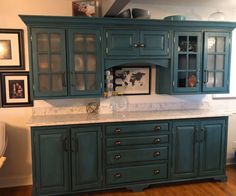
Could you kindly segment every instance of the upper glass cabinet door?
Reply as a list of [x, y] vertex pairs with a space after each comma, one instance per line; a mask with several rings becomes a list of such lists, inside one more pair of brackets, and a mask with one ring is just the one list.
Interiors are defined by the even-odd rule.
[[227, 92], [228, 90], [228, 86], [229, 62], [229, 49], [230, 51], [229, 33], [220, 33], [208, 32], [206, 33], [205, 34], [205, 41], [204, 62], [203, 84], [203, 91], [216, 92]]
[[32, 29], [32, 35], [33, 59], [34, 82], [35, 92], [35, 96], [45, 97], [50, 96], [62, 96], [67, 95], [66, 69], [65, 40], [65, 31], [61, 29]]
[[85, 29], [87, 30], [76, 29], [72, 29], [69, 31], [69, 35], [70, 63], [70, 68], [71, 74], [70, 79], [71, 83], [70, 90], [71, 95], [88, 95], [101, 94], [101, 88], [100, 84], [101, 84], [100, 60], [99, 55], [100, 51], [99, 49], [100, 39], [99, 41], [100, 34], [99, 30]]
[[174, 91], [179, 93], [184, 92], [196, 92], [200, 90], [199, 79], [200, 81], [200, 75], [201, 53], [201, 33], [199, 32], [176, 32], [175, 35], [174, 59]]

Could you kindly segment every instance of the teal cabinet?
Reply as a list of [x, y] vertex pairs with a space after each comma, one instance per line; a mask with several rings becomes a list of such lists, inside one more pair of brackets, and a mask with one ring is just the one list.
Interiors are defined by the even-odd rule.
[[78, 96], [101, 95], [102, 91], [101, 84], [101, 78], [102, 74], [101, 61], [100, 62], [101, 57], [100, 42], [101, 42], [100, 37], [100, 30], [97, 30], [88, 28], [84, 29], [69, 29], [69, 58], [70, 80], [70, 84], [69, 93], [73, 96], [77, 95]]
[[230, 59], [230, 33], [224, 32], [205, 32], [204, 37], [205, 42], [204, 43], [204, 48], [203, 71], [203, 92], [228, 92], [229, 90], [229, 81]]
[[34, 194], [39, 195], [61, 194], [81, 190], [88, 190], [91, 188], [100, 188], [102, 180], [101, 175], [102, 168], [101, 161], [101, 127], [93, 126], [72, 126], [74, 127], [66, 126], [57, 126], [55, 127], [32, 128], [32, 147], [33, 169], [33, 174]]
[[39, 99], [61, 98], [72, 97], [91, 97], [100, 96], [102, 93], [102, 75], [100, 45], [100, 29], [80, 28], [76, 29], [68, 28], [61, 29], [57, 28], [53, 29], [47, 28], [32, 28], [31, 32], [32, 38], [31, 44], [32, 62], [32, 73], [33, 91], [34, 98]]
[[43, 98], [46, 97], [62, 97], [67, 95], [67, 79], [66, 56], [66, 45], [65, 41], [66, 37], [65, 33], [65, 29], [36, 28], [33, 28], [31, 32], [32, 38], [31, 47], [32, 45], [32, 69], [33, 73], [32, 74], [33, 84], [34, 96]]
[[200, 91], [201, 85], [200, 83], [201, 79], [201, 70], [202, 48], [201, 50], [202, 44], [202, 36], [201, 32], [175, 32], [174, 43], [174, 60], [173, 58], [174, 64], [174, 79], [173, 88], [174, 92], [179, 93], [177, 92], [183, 93], [194, 92], [196, 93]]
[[163, 56], [169, 56], [169, 32], [167, 29], [166, 31], [162, 30], [157, 30], [150, 28], [147, 30], [143, 30], [135, 29], [133, 30], [121, 28], [119, 29], [115, 28], [113, 29], [109, 29], [105, 30], [106, 45], [105, 52], [107, 58], [124, 58], [139, 57], [143, 57], [147, 56], [149, 57], [155, 58]]
[[78, 190], [92, 188], [100, 187], [101, 183], [101, 175], [102, 177], [101, 168], [101, 127], [77, 127], [71, 129], [72, 147], [72, 190]]
[[223, 119], [219, 119], [217, 120], [206, 120], [201, 122], [200, 139], [200, 176], [221, 175], [225, 172], [225, 161], [227, 133], [226, 128], [227, 124], [225, 120]]
[[198, 166], [197, 162], [198, 156], [198, 144], [196, 143], [197, 139], [198, 129], [198, 125], [196, 121], [180, 121], [178, 122], [174, 122], [173, 127], [173, 142], [172, 146], [173, 150], [172, 159], [172, 177], [177, 178], [188, 178], [197, 176]]
[[173, 144], [172, 148], [173, 152], [172, 157], [172, 164], [171, 175], [173, 179], [178, 178], [185, 179], [183, 178], [204, 177], [210, 177], [222, 180], [225, 180], [225, 173], [226, 151], [226, 144], [227, 132], [226, 128], [227, 124], [227, 118], [214, 118], [212, 119], [202, 119], [195, 121], [188, 120], [182, 121], [177, 121], [173, 123]]
[[33, 157], [33, 177], [35, 193], [41, 195], [45, 194], [60, 193], [66, 193], [70, 190], [69, 179], [70, 173], [69, 168], [70, 160], [70, 146], [69, 133], [68, 129], [64, 128], [53, 128], [47, 127], [49, 128], [40, 128], [34, 131], [32, 135], [32, 139], [33, 143], [32, 147]]

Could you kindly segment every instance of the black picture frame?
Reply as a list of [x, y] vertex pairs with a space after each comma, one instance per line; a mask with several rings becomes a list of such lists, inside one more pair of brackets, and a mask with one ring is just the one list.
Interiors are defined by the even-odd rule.
[[9, 72], [7, 73], [1, 73], [1, 87], [2, 107], [29, 107], [33, 105], [30, 94], [29, 77], [29, 72]]
[[[112, 73], [113, 71], [113, 90], [119, 94], [126, 95], [150, 95], [151, 93], [151, 67], [149, 66], [119, 66], [114, 68], [113, 67]], [[124, 78], [125, 76], [124, 77], [125, 71], [127, 74], [127, 70], [129, 73], [129, 78]]]
[[25, 66], [25, 61], [24, 54], [25, 56], [24, 49], [24, 33], [23, 29], [0, 29], [0, 71], [5, 70], [5, 71], [10, 70], [24, 70]]

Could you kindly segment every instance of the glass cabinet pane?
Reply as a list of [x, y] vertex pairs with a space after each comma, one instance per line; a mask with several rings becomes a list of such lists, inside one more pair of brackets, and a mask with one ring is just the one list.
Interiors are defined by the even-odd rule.
[[211, 71], [215, 69], [215, 55], [208, 55], [208, 70], [212, 70]]
[[187, 51], [187, 36], [179, 36], [179, 42], [178, 40], [179, 45], [178, 46], [178, 50], [179, 52], [183, 52]]
[[76, 90], [80, 90], [81, 91], [86, 90], [85, 85], [85, 78], [83, 74], [75, 74], [75, 82], [76, 80], [75, 86]]
[[217, 37], [217, 43], [216, 48], [216, 52], [225, 52], [225, 37]]
[[88, 53], [89, 52], [95, 52], [96, 48], [96, 36], [94, 35], [87, 35], [85, 39], [86, 39], [86, 44]]
[[179, 72], [178, 75], [178, 87], [186, 87], [186, 82], [187, 76], [185, 72]]
[[49, 70], [49, 62], [48, 55], [43, 55], [45, 54], [41, 55], [42, 54], [38, 55], [38, 68], [39, 72], [48, 72]]
[[216, 38], [214, 37], [209, 37], [208, 40], [208, 53], [210, 53], [215, 52]]
[[62, 60], [61, 55], [51, 55], [51, 72], [59, 72], [63, 71], [62, 64]]
[[215, 78], [216, 78], [215, 82], [215, 86], [218, 87], [223, 87], [224, 81], [224, 73], [222, 72], [216, 72], [216, 74]]
[[193, 88], [191, 87], [196, 87], [197, 81], [197, 77], [196, 72], [189, 72], [188, 77], [188, 87]]
[[39, 75], [39, 81], [38, 79], [39, 87], [39, 91], [42, 92], [48, 92], [50, 89], [50, 79], [49, 75]]
[[215, 81], [214, 72], [210, 72], [210, 70], [207, 74], [207, 86], [210, 87], [214, 87], [215, 85], [214, 86]]
[[76, 54], [74, 56], [74, 62], [75, 66], [74, 64], [75, 70], [76, 71], [84, 71], [85, 69], [85, 63], [82, 55]]
[[60, 34], [52, 33], [54, 34], [50, 34], [50, 50], [53, 52], [60, 52], [61, 48], [61, 38]]
[[63, 89], [63, 74], [53, 74], [52, 77], [52, 91], [55, 92], [62, 91]]
[[196, 70], [197, 68], [197, 54], [189, 54], [189, 65], [188, 66], [189, 70]]
[[87, 55], [87, 62], [86, 60], [87, 66], [87, 71], [96, 71], [96, 56], [94, 55]]
[[224, 70], [224, 57], [225, 59], [224, 55], [216, 55], [216, 70]]
[[178, 57], [178, 69], [181, 70], [186, 70], [187, 68], [187, 55], [185, 54], [179, 54]]
[[197, 36], [189, 36], [189, 38], [188, 51], [195, 52], [197, 52], [197, 45], [198, 41]]
[[85, 49], [84, 36], [81, 34], [74, 34], [74, 51], [77, 52], [85, 51]]
[[96, 88], [96, 74], [88, 74], [87, 77], [87, 90], [95, 90]]
[[37, 41], [37, 51], [42, 53], [43, 52], [48, 52], [49, 48], [49, 39], [48, 37], [49, 35], [45, 33], [41, 33], [37, 34], [37, 39], [36, 37]]

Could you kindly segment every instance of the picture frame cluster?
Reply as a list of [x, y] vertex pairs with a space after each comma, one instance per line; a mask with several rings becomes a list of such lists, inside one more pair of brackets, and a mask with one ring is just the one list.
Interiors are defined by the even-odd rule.
[[23, 70], [25, 69], [24, 52], [24, 34], [23, 29], [0, 29], [0, 98], [0, 102], [2, 107], [25, 107], [33, 105], [30, 94], [29, 79], [29, 72]]

